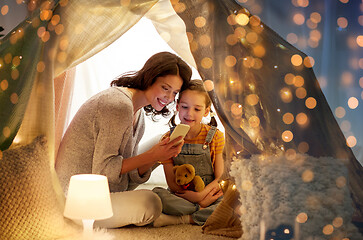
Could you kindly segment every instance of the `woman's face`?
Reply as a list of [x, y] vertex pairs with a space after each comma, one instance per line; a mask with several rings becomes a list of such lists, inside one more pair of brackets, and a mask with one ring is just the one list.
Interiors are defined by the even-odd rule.
[[179, 116], [181, 123], [189, 125], [192, 129], [195, 125], [199, 127], [199, 125], [202, 120], [202, 118], [208, 116], [210, 108], [206, 106], [206, 100], [204, 95], [197, 91], [189, 90], [185, 90], [183, 93], [179, 102], [177, 105], [177, 109], [179, 112]]
[[152, 106], [155, 110], [160, 111], [167, 105], [171, 102], [175, 100], [175, 97], [180, 90], [182, 86], [183, 82], [182, 78], [180, 76], [172, 75], [166, 75], [168, 76], [158, 77], [156, 80], [145, 92], [145, 95], [147, 100]]

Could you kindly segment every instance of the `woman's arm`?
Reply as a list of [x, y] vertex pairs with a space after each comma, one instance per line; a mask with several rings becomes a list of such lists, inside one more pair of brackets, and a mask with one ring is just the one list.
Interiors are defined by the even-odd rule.
[[129, 158], [123, 160], [123, 162], [120, 174], [126, 173], [134, 169], [138, 169], [140, 175], [144, 174], [148, 170], [156, 163], [159, 161], [164, 161], [178, 155], [180, 152], [184, 141], [181, 141], [179, 144], [175, 145], [178, 141], [182, 140], [182, 137], [179, 137], [169, 142], [169, 137], [156, 144], [152, 148], [145, 152], [139, 155]]

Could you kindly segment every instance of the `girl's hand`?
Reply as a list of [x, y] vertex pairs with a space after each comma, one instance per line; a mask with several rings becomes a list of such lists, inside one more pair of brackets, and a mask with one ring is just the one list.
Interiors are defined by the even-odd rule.
[[203, 196], [198, 192], [187, 190], [182, 193], [175, 193], [176, 195], [185, 199], [193, 203], [197, 203], [203, 199]]
[[[155, 145], [148, 151], [150, 155], [154, 161], [154, 162], [158, 161], [160, 162], [165, 161], [173, 157], [176, 157], [180, 152], [184, 143], [183, 137], [179, 137], [169, 142], [170, 138], [168, 137], [161, 141]], [[179, 143], [177, 142], [182, 141]]]
[[214, 203], [217, 199], [223, 195], [223, 191], [219, 188], [215, 187], [205, 196], [205, 198], [198, 202], [201, 207], [204, 208], [208, 207], [209, 206]]

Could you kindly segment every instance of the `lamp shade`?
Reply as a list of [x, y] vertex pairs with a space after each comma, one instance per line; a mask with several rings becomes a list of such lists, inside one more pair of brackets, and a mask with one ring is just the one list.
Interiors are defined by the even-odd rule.
[[92, 219], [97, 220], [109, 218], [113, 215], [109, 189], [107, 177], [102, 175], [92, 174], [79, 174], [71, 177], [66, 201], [65, 205], [64, 216], [68, 218], [75, 219]]

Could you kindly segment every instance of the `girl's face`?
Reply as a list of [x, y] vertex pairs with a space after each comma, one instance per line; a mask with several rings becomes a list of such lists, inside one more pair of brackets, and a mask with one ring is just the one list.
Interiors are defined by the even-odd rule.
[[199, 126], [202, 120], [202, 118], [208, 116], [210, 109], [210, 107], [206, 107], [206, 100], [204, 95], [197, 91], [189, 90], [185, 90], [183, 93], [179, 102], [177, 105], [177, 109], [179, 112], [179, 116], [181, 123], [189, 125], [192, 129], [195, 126]]
[[180, 90], [182, 86], [183, 82], [182, 78], [180, 76], [172, 75], [166, 75], [168, 76], [158, 77], [156, 80], [145, 92], [145, 95], [148, 102], [155, 110], [160, 111], [167, 105], [171, 102], [175, 100], [175, 97]]

